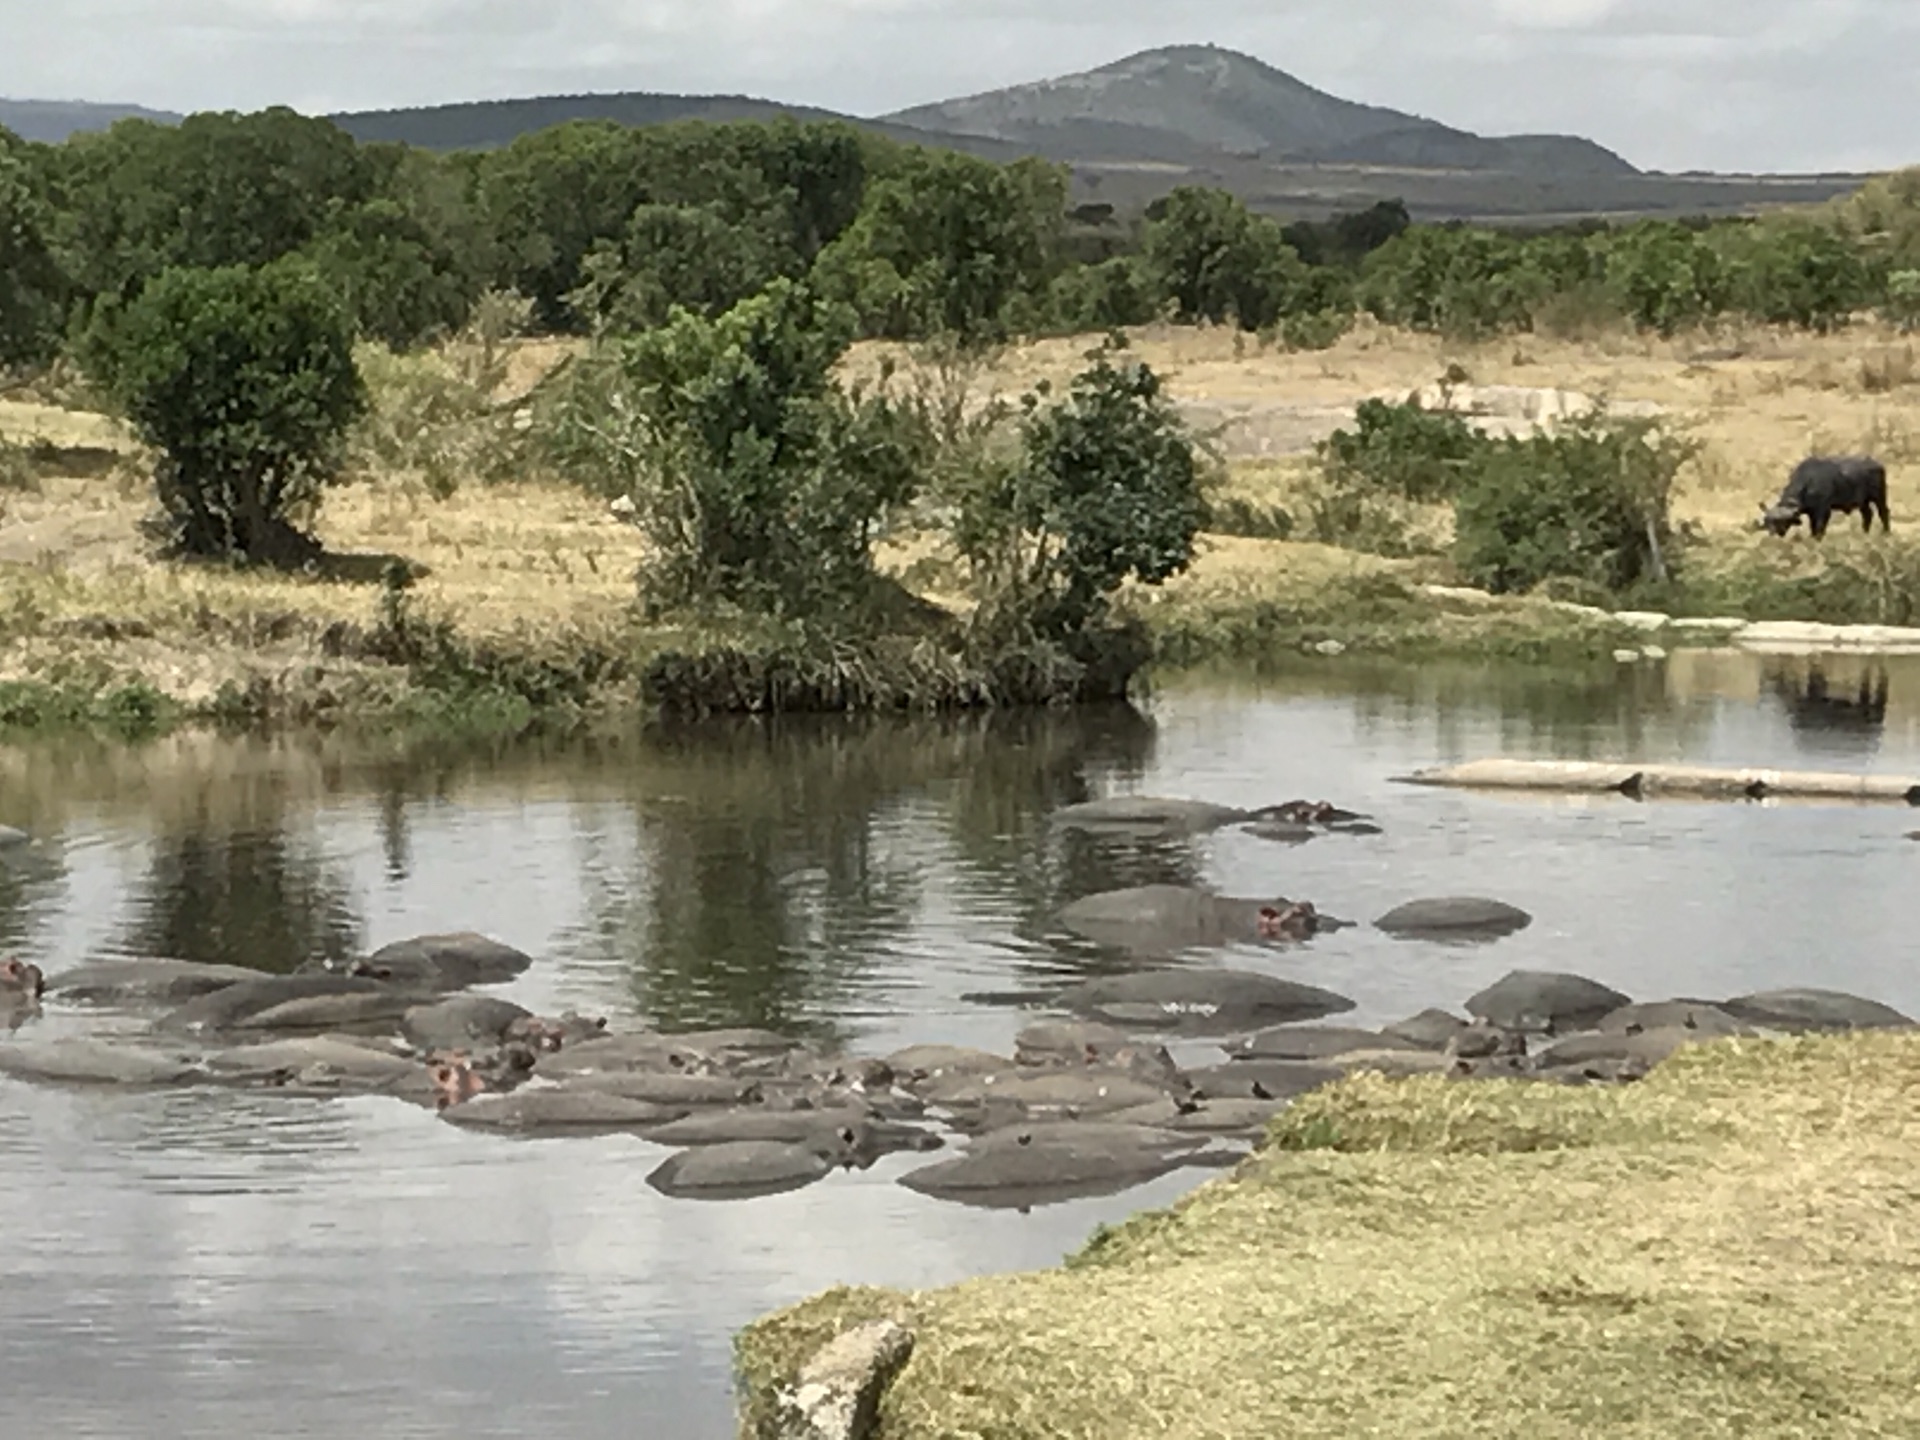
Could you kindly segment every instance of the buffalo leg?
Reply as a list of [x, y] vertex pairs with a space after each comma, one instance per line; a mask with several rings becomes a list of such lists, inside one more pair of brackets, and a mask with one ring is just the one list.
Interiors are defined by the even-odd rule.
[[1822, 510], [1816, 510], [1809, 513], [1809, 526], [1812, 537], [1817, 540], [1823, 538], [1826, 531], [1831, 517], [1829, 512]]

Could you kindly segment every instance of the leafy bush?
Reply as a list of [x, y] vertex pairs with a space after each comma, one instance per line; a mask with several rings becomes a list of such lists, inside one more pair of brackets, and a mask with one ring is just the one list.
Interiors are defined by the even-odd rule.
[[0, 128], [0, 368], [45, 359], [56, 346], [65, 281], [52, 250], [48, 233], [52, 217], [24, 147]]
[[1217, 323], [1236, 322], [1247, 331], [1264, 330], [1292, 311], [1306, 281], [1306, 269], [1273, 220], [1251, 213], [1240, 199], [1220, 190], [1189, 186], [1177, 188], [1154, 206], [1143, 244], [1143, 259], [1156, 287], [1174, 303], [1181, 320]]
[[1497, 593], [1525, 590], [1552, 576], [1576, 577], [1617, 591], [1645, 578], [1664, 579], [1670, 542], [1669, 501], [1678, 472], [1694, 452], [1694, 446], [1659, 429], [1657, 422], [1641, 419], [1619, 420], [1598, 411], [1567, 423], [1555, 432], [1499, 440], [1477, 458], [1455, 501], [1456, 565], [1470, 582]]
[[1897, 270], [1887, 276], [1885, 299], [1882, 306], [1882, 317], [1906, 334], [1920, 329], [1920, 270]]
[[1047, 405], [1037, 393], [1025, 396], [1018, 455], [967, 469], [949, 478], [955, 541], [974, 573], [982, 629], [1002, 635], [1065, 637], [1087, 633], [1102, 618], [1113, 593], [1129, 578], [1157, 586], [1188, 566], [1205, 513], [1199, 458], [1178, 412], [1162, 393], [1159, 378], [1143, 363], [1115, 363], [1117, 346], [1111, 339], [1073, 381], [1065, 398]]
[[1608, 239], [1602, 250], [1608, 291], [1631, 322], [1669, 337], [1684, 325], [1695, 324], [1723, 310], [1729, 287], [1721, 255], [1695, 231], [1670, 223], [1645, 222]]
[[1860, 254], [1842, 237], [1826, 227], [1800, 220], [1769, 224], [1751, 224], [1721, 232], [1719, 240], [1731, 274], [1731, 296], [1736, 307], [1767, 323], [1798, 326], [1824, 333], [1841, 328], [1869, 298], [1869, 272]]
[[155, 481], [173, 545], [187, 553], [277, 562], [310, 559], [318, 545], [295, 527], [317, 506], [322, 487], [336, 476], [346, 434], [365, 406], [365, 392], [354, 362], [351, 324], [330, 286], [304, 262], [288, 258], [260, 268], [172, 269], [157, 276], [126, 309], [102, 312], [89, 346], [93, 368], [143, 440], [161, 452]]
[[557, 410], [540, 420], [548, 453], [566, 470], [632, 497], [654, 551], [642, 576], [643, 596], [656, 611], [719, 602], [773, 615], [820, 616], [869, 598], [873, 576], [871, 547], [885, 514], [911, 499], [927, 445], [921, 416], [885, 395], [843, 390], [831, 374], [854, 328], [851, 313], [819, 300], [807, 287], [782, 279], [714, 320], [677, 308], [663, 327], [612, 346], [558, 397]]
[[1448, 499], [1456, 492], [1468, 464], [1490, 443], [1461, 416], [1449, 410], [1426, 410], [1415, 399], [1396, 404], [1371, 397], [1357, 404], [1353, 428], [1340, 428], [1315, 447], [1322, 469], [1330, 480], [1423, 502]]

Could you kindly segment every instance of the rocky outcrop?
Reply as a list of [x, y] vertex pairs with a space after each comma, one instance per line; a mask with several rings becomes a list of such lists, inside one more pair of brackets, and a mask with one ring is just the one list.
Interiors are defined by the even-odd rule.
[[793, 1384], [777, 1393], [771, 1426], [762, 1432], [763, 1440], [867, 1440], [875, 1431], [881, 1397], [911, 1356], [914, 1342], [913, 1332], [895, 1320], [879, 1320], [852, 1328], [834, 1339], [803, 1364]]

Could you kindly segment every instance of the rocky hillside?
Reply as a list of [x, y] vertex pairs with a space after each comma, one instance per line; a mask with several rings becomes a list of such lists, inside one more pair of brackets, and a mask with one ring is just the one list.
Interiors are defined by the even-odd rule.
[[71, 101], [15, 100], [0, 98], [0, 126], [29, 141], [59, 143], [73, 133], [104, 130], [122, 118], [142, 118], [162, 123], [176, 123], [180, 115], [127, 104], [111, 104]]
[[1177, 46], [1143, 52], [1098, 69], [901, 111], [883, 118], [930, 132], [993, 138], [1065, 160], [1106, 161], [1145, 158], [1191, 163], [1222, 154], [1286, 163], [1378, 164], [1427, 168], [1637, 174], [1627, 161], [1589, 140], [1567, 136], [1482, 137], [1404, 112], [1338, 99], [1250, 56], [1212, 46]]

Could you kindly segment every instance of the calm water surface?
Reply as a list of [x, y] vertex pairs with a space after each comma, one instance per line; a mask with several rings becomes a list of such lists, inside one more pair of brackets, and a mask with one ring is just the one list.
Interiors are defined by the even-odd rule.
[[[1490, 754], [1703, 761], [1920, 773], [1920, 665], [1699, 656], [1576, 673], [1329, 666], [1260, 681], [1188, 679], [1136, 710], [916, 724], [731, 725], [558, 748], [366, 753], [327, 742], [189, 739], [131, 751], [68, 747], [0, 749], [0, 818], [45, 837], [35, 852], [0, 860], [0, 945], [54, 972], [93, 956], [164, 955], [285, 969], [314, 954], [353, 954], [420, 930], [473, 927], [527, 949], [539, 963], [503, 994], [539, 1009], [589, 1009], [630, 1025], [770, 1024], [875, 1053], [925, 1039], [1007, 1048], [1023, 1014], [962, 998], [1120, 966], [1120, 959], [1060, 943], [1048, 918], [1068, 898], [1120, 884], [1191, 880], [1241, 894], [1287, 893], [1361, 920], [1420, 893], [1491, 893], [1535, 912], [1531, 930], [1481, 950], [1398, 943], [1362, 927], [1287, 953], [1251, 950], [1225, 957], [1349, 993], [1363, 1025], [1459, 1001], [1512, 966], [1579, 970], [1641, 997], [1725, 994], [1794, 982], [1843, 986], [1920, 1013], [1920, 977], [1904, 956], [1920, 848], [1900, 838], [1917, 821], [1900, 807], [1702, 804], [1489, 797], [1394, 786], [1388, 777], [1425, 764]], [[787, 1196], [725, 1204], [666, 1201], [642, 1182], [663, 1152], [632, 1137], [524, 1143], [465, 1133], [399, 1102], [191, 1093], [122, 1096], [0, 1083], [0, 1437], [543, 1436], [552, 1440], [729, 1435], [731, 1333], [756, 1315], [838, 1282], [917, 1287], [1055, 1262], [1100, 1222], [1168, 1201], [1206, 1177], [1180, 1174], [1115, 1198], [1018, 1213], [976, 1211], [919, 1196], [891, 1182], [925, 1157], [900, 1156]], [[1231, 831], [1182, 844], [1096, 842], [1048, 830], [1051, 808], [1124, 789], [1246, 803], [1324, 796], [1374, 813], [1388, 833], [1281, 848]], [[25, 1035], [97, 1029], [98, 1017], [50, 1008]]]

